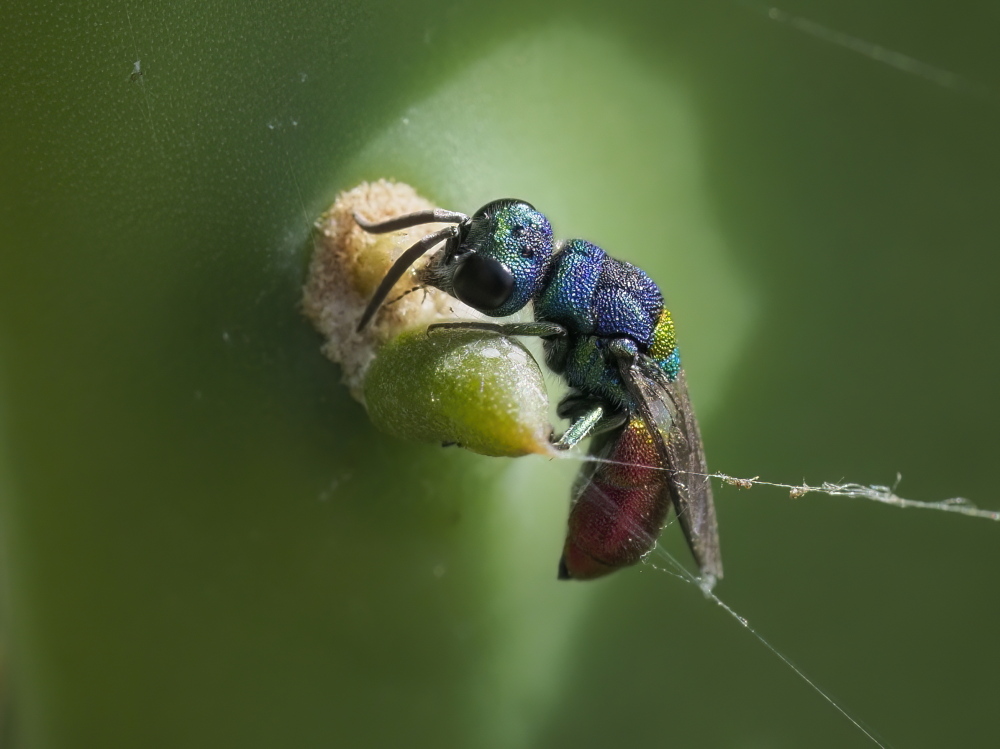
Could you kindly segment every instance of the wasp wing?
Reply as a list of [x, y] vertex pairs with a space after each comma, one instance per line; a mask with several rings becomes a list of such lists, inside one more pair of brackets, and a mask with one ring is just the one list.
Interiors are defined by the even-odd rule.
[[723, 573], [719, 547], [718, 529], [711, 486], [698, 425], [690, 401], [683, 369], [672, 382], [652, 358], [640, 355], [620, 363], [619, 370], [626, 386], [656, 443], [659, 454], [663, 456], [668, 477], [666, 486], [688, 544], [703, 576], [719, 579]]

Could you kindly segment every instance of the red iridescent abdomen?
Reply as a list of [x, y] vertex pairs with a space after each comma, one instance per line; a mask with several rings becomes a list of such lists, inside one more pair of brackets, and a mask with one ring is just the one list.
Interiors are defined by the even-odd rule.
[[575, 498], [569, 518], [569, 529], [560, 566], [560, 578], [591, 579], [635, 563], [655, 545], [669, 509], [669, 496], [666, 490], [667, 478], [663, 462], [647, 427], [641, 419], [635, 417], [621, 429], [598, 437], [590, 452], [598, 461], [582, 473], [574, 491]]

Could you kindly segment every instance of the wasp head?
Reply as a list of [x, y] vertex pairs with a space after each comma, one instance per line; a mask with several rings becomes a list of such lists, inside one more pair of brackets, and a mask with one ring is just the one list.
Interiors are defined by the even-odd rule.
[[552, 229], [546, 217], [525, 201], [503, 199], [489, 203], [478, 210], [461, 230], [429, 264], [423, 273], [423, 281], [442, 290], [483, 313], [495, 317], [503, 317], [519, 311], [540, 292], [553, 251]]

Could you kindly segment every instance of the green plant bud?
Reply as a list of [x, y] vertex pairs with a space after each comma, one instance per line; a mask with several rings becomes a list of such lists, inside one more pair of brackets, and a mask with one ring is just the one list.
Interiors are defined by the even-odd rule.
[[454, 443], [478, 453], [494, 456], [513, 456], [549, 452], [548, 400], [543, 376], [532, 354], [517, 340], [481, 331], [441, 330], [428, 334], [417, 331], [402, 334], [382, 347], [367, 373], [364, 392], [370, 418], [380, 429], [399, 437], [430, 442]]

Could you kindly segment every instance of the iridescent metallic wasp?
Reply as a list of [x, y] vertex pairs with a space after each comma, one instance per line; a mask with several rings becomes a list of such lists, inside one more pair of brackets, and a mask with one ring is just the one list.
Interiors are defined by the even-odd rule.
[[534, 321], [505, 323], [443, 323], [431, 326], [486, 330], [513, 336], [537, 336], [542, 338], [548, 367], [563, 377], [572, 391], [559, 404], [558, 414], [572, 423], [554, 446], [568, 450], [589, 435], [594, 437], [590, 451], [598, 460], [586, 463], [577, 482], [558, 574], [560, 579], [592, 579], [637, 562], [655, 546], [672, 501], [689, 546], [708, 587], [722, 574], [716, 518], [698, 424], [693, 414], [675, 340], [674, 324], [658, 287], [643, 270], [607, 255], [602, 249], [581, 239], [555, 243], [549, 220], [526, 201], [501, 198], [482, 207], [472, 216], [435, 208], [373, 224], [354, 218], [367, 233], [386, 233], [428, 223], [454, 224], [420, 239], [399, 257], [374, 293], [358, 325], [358, 331], [367, 325], [396, 283], [417, 259], [443, 241], [444, 245], [419, 273], [419, 283], [435, 287], [490, 317], [508, 317], [533, 302]]

